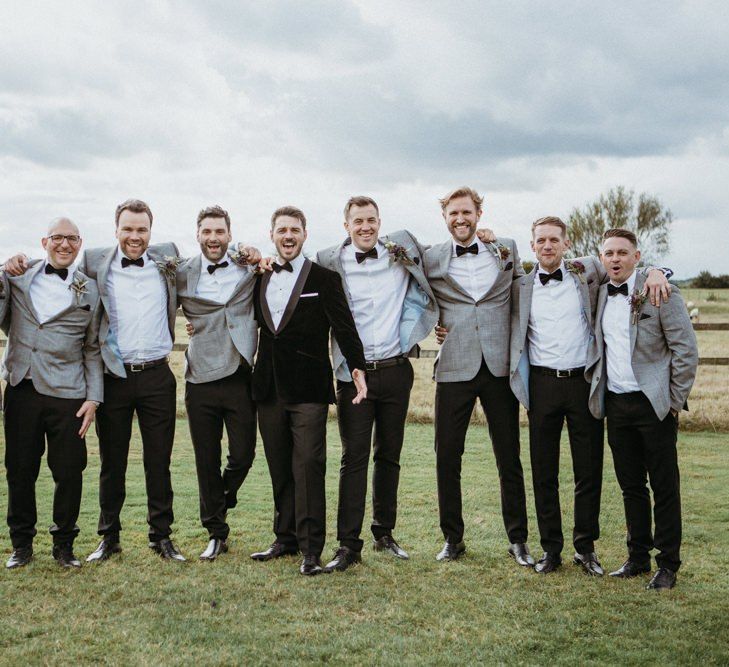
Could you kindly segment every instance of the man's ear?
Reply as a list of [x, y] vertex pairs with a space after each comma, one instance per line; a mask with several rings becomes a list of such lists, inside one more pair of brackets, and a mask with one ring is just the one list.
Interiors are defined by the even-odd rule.
[[571, 242], [568, 236], [565, 239], [565, 247], [566, 249], [570, 249], [571, 247]]

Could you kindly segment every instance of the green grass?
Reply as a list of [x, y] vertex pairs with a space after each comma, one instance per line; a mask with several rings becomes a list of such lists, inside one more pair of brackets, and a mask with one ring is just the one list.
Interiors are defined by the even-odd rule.
[[[459, 562], [440, 564], [433, 559], [442, 542], [438, 522], [431, 426], [409, 425], [404, 453], [397, 538], [411, 554], [410, 562], [400, 562], [365, 547], [363, 564], [343, 573], [304, 579], [297, 573], [298, 559], [286, 558], [274, 563], [253, 563], [248, 554], [271, 542], [271, 491], [262, 449], [230, 515], [232, 551], [210, 565], [196, 561], [207, 540], [197, 518], [197, 488], [191, 447], [185, 422], [180, 421], [173, 463], [176, 520], [174, 539], [191, 561], [185, 564], [163, 562], [147, 549], [142, 465], [139, 442], [132, 444], [124, 515], [123, 553], [109, 562], [72, 572], [60, 570], [50, 556], [49, 522], [52, 482], [45, 464], [38, 485], [40, 532], [35, 542], [36, 558], [26, 569], [0, 572], [0, 664], [108, 663], [113, 664], [221, 664], [336, 661], [356, 664], [557, 663], [586, 664], [728, 664], [729, 584], [726, 555], [729, 551], [729, 466], [724, 435], [683, 434], [680, 441], [684, 514], [684, 563], [676, 590], [662, 594], [645, 591], [646, 577], [628, 581], [588, 578], [568, 562], [557, 574], [542, 578], [516, 566], [507, 556], [493, 456], [483, 426], [470, 428], [463, 474], [467, 553]], [[599, 557], [607, 568], [618, 567], [624, 558], [624, 512], [607, 451]], [[92, 437], [76, 554], [86, 556], [96, 545], [98, 449]], [[339, 441], [332, 423], [329, 442], [327, 558], [334, 548]], [[569, 542], [571, 464], [565, 445], [562, 465], [562, 503]], [[532, 552], [539, 551], [531, 490], [527, 483]], [[0, 551], [9, 553], [9, 539], [3, 534]], [[0, 489], [0, 507], [6, 508], [6, 491]]]

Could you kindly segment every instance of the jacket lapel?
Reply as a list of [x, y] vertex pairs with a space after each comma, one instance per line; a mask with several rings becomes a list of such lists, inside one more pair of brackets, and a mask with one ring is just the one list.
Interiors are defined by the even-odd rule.
[[592, 329], [590, 300], [589, 295], [589, 290], [585, 280], [580, 280], [579, 276], [573, 272], [568, 272], [574, 282], [578, 291], [583, 313], [590, 329]]
[[450, 240], [442, 246], [440, 253], [439, 264], [443, 280], [455, 290], [461, 293], [469, 299], [473, 300], [469, 293], [456, 281], [449, 274], [449, 268], [453, 252], [453, 245]]
[[[634, 352], [636, 341], [638, 328], [637, 323], [640, 317], [640, 309], [637, 315], [637, 319], [635, 323], [633, 322], [634, 314], [631, 312], [629, 321], [630, 325], [630, 343], [631, 361]], [[636, 271], [636, 277], [633, 292], [641, 293], [645, 282], [645, 277], [640, 273]], [[632, 292], [629, 296], [632, 298]]]
[[39, 261], [20, 277], [17, 282], [22, 292], [24, 299], [29, 311], [37, 323], [40, 323], [39, 316], [33, 304], [30, 294], [30, 287], [33, 280], [40, 270], [45, 265], [45, 261]]
[[526, 340], [529, 319], [531, 308], [532, 299], [535, 274], [537, 270], [538, 264], [535, 265], [531, 272], [520, 279], [520, 285], [519, 314], [520, 328], [520, 341]]
[[270, 331], [274, 333], [276, 332], [266, 297], [267, 287], [271, 278], [272, 272], [268, 271], [262, 275], [259, 284], [259, 301], [262, 314], [265, 322]]
[[292, 290], [292, 292], [283, 314], [282, 318], [276, 331], [277, 333], [283, 329], [288, 323], [295, 309], [307, 278], [311, 269], [311, 261], [307, 259], [304, 263]]
[[187, 291], [189, 296], [195, 296], [197, 287], [200, 279], [200, 275], [202, 267], [202, 263], [201, 254], [191, 259], [186, 270], [187, 276]]
[[[175, 288], [175, 276], [168, 277], [164, 271], [160, 270], [158, 266], [154, 266], [159, 272], [166, 289], [168, 324], [169, 330], [174, 340], [174, 329], [177, 306], [176, 299], [173, 299], [173, 291]], [[160, 255], [155, 251], [148, 248], [147, 253], [150, 260], [156, 263], [158, 261], [164, 261], [164, 257]], [[198, 272], [198, 280], [199, 278], [199, 270]]]

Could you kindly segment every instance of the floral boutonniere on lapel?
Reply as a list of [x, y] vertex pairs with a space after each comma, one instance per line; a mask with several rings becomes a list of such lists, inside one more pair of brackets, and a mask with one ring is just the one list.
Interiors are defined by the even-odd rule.
[[160, 260], [155, 260], [155, 264], [162, 275], [170, 281], [175, 279], [177, 269], [182, 260], [178, 257], [172, 256], [165, 256]]
[[511, 270], [513, 267], [513, 262], [509, 261], [511, 254], [510, 248], [498, 242], [492, 242], [487, 244], [496, 258], [498, 262], [500, 270]]
[[567, 272], [576, 275], [580, 282], [583, 284], [585, 283], [585, 279], [584, 275], [585, 271], [585, 266], [582, 262], [575, 260], [567, 260], [565, 264]]
[[402, 246], [389, 240], [384, 242], [384, 246], [390, 255], [392, 262], [400, 262], [405, 265], [412, 265], [418, 263], [408, 256], [406, 249]]
[[631, 316], [633, 316], [631, 320], [633, 325], [637, 324], [640, 315], [641, 309], [647, 299], [647, 295], [635, 288], [629, 298]]
[[87, 286], [88, 280], [80, 276], [75, 276], [73, 280], [69, 286], [69, 290], [71, 290], [75, 295], [77, 304], [80, 304], [83, 295], [88, 293]]

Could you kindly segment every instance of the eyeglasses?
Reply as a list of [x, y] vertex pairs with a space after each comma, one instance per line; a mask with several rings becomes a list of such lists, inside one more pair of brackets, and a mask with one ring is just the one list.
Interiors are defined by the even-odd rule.
[[81, 242], [81, 237], [78, 235], [67, 235], [55, 234], [47, 237], [53, 244], [58, 245], [62, 244], [65, 239], [72, 245], [76, 245]]

